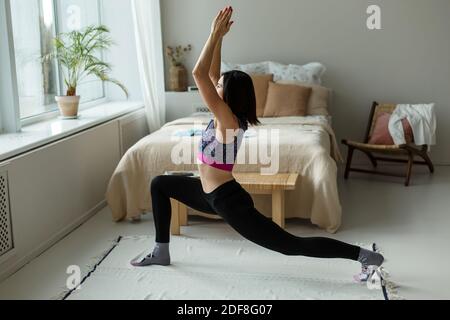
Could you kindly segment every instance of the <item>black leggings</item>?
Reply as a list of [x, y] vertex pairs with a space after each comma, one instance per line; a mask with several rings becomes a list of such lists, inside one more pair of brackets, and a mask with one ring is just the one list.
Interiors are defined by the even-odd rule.
[[235, 180], [225, 183], [210, 193], [204, 193], [200, 180], [196, 178], [176, 176], [158, 176], [151, 181], [151, 192], [157, 243], [169, 243], [170, 239], [171, 206], [170, 198], [174, 199], [197, 211], [213, 215], [218, 215], [240, 234], [247, 239], [265, 248], [290, 256], [298, 255], [317, 258], [341, 258], [357, 261], [360, 253], [360, 247], [355, 246], [327, 238], [303, 238], [292, 235], [256, 210], [252, 198], [240, 184]]

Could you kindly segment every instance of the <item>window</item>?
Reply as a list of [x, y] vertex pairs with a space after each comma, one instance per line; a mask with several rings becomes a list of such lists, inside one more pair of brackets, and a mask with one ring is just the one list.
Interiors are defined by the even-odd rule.
[[[65, 87], [60, 67], [55, 60], [43, 62], [41, 57], [53, 51], [53, 44], [52, 40], [57, 33], [66, 32], [84, 27], [88, 25], [101, 23], [100, 12], [101, 0], [14, 0], [10, 1], [13, 36], [16, 65], [17, 82], [19, 98], [20, 118], [26, 120], [56, 110], [55, 96], [65, 94]], [[82, 96], [81, 104], [103, 98], [104, 98], [104, 87], [102, 81], [87, 78], [78, 86], [77, 93]]]

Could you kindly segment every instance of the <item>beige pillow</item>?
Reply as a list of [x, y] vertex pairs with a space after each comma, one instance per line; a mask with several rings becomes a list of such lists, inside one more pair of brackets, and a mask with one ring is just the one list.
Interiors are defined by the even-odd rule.
[[312, 91], [307, 108], [306, 115], [320, 115], [329, 116], [329, 103], [331, 95], [331, 90], [325, 87], [321, 86], [304, 83], [298, 81], [286, 80], [280, 80], [275, 83], [284, 84], [298, 85], [306, 87], [311, 87]]
[[269, 86], [269, 83], [273, 81], [274, 75], [272, 74], [250, 74], [251, 78], [252, 78], [255, 90], [257, 110], [257, 117], [261, 117], [264, 115], [264, 111], [266, 103], [268, 90]]
[[264, 117], [273, 117], [296, 116], [306, 116], [307, 105], [313, 88], [296, 85], [282, 84], [271, 82], [270, 81], [267, 99], [265, 108]]

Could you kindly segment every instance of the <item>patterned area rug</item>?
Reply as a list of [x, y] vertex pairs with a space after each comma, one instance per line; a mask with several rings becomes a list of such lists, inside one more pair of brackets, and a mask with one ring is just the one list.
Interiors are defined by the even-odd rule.
[[85, 276], [81, 285], [81, 289], [63, 292], [59, 298], [73, 300], [129, 300], [297, 300], [382, 300], [396, 298], [392, 285], [379, 290], [369, 290], [366, 284], [356, 283], [352, 277], [360, 271], [359, 263], [338, 259], [331, 260], [286, 256], [267, 250], [247, 241], [201, 239], [182, 237], [172, 237], [171, 248], [172, 265], [168, 267], [154, 266], [143, 268], [134, 268], [128, 262], [140, 253], [148, 254], [154, 243], [154, 236], [133, 236], [120, 238], [113, 243], [90, 269], [91, 271]]

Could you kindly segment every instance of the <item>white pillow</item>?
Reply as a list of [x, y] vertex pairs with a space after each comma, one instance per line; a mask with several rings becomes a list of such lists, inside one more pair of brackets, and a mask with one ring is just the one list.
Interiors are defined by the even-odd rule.
[[296, 81], [318, 85], [322, 85], [322, 77], [326, 71], [326, 67], [320, 63], [316, 62], [310, 63], [302, 66], [293, 64], [287, 65], [271, 61], [247, 64], [233, 64], [222, 61], [222, 72], [227, 72], [233, 70], [239, 70], [247, 73], [262, 74], [274, 74], [274, 82], [283, 80]]
[[232, 71], [233, 70], [237, 70], [242, 71], [247, 73], [262, 74], [268, 74], [269, 66], [269, 62], [254, 63], [248, 64], [234, 64], [222, 61], [221, 71], [224, 72]]

